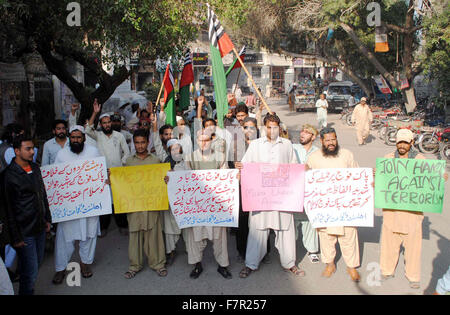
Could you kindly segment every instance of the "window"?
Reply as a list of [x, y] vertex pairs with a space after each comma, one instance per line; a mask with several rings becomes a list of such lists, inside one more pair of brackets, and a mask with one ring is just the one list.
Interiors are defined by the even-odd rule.
[[261, 67], [252, 67], [252, 77], [255, 78], [261, 78], [262, 74], [261, 76], [261, 71], [262, 71]]

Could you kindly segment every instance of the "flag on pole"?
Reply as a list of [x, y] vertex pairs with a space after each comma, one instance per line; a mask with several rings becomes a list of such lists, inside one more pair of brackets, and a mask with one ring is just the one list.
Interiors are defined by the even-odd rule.
[[180, 99], [179, 104], [180, 110], [184, 110], [188, 108], [190, 104], [190, 84], [194, 82], [194, 77], [192, 61], [190, 50], [186, 51], [184, 61], [184, 66], [182, 71], [181, 78], [179, 86]]
[[[240, 62], [239, 62], [237, 58], [236, 58], [225, 73], [226, 77], [230, 74], [232, 70], [242, 67]], [[246, 46], [244, 45], [239, 53], [241, 60], [244, 60], [244, 58], [246, 54]]]
[[219, 127], [224, 128], [224, 117], [228, 111], [228, 104], [227, 95], [226, 78], [223, 64], [222, 57], [229, 53], [234, 47], [228, 35], [226, 34], [217, 17], [209, 5], [207, 3], [208, 9], [209, 31], [210, 48], [212, 65], [212, 75], [214, 84], [214, 88], [218, 123]]
[[174, 80], [171, 62], [169, 60], [165, 73], [163, 81], [164, 89], [164, 104], [165, 106], [164, 111], [166, 114], [166, 119], [165, 123], [175, 127], [176, 125], [175, 99]]

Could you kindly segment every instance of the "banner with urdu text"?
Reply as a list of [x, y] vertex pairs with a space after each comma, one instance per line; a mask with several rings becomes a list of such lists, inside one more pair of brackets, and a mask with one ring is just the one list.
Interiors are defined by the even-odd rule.
[[328, 168], [324, 169], [314, 169], [306, 172], [305, 189], [305, 196], [304, 207], [309, 220], [314, 228], [338, 226], [360, 226], [373, 227], [374, 213], [373, 169], [369, 168]]
[[222, 170], [213, 169], [209, 170], [177, 171], [168, 173], [169, 180], [167, 188], [171, 210], [180, 229], [198, 226], [207, 226], [238, 227], [239, 201], [239, 189], [238, 170], [234, 169], [224, 169]]
[[164, 181], [164, 178], [170, 169], [170, 163], [165, 163], [161, 164], [155, 164], [110, 168], [110, 177], [114, 206], [114, 213], [127, 213], [143, 211], [153, 211], [168, 210], [168, 202], [167, 187]]
[[106, 162], [104, 157], [99, 157], [90, 159], [54, 164], [41, 167], [41, 172], [46, 191], [53, 223], [73, 220], [87, 217], [103, 215], [112, 213], [110, 187], [105, 183], [108, 177], [107, 175]]

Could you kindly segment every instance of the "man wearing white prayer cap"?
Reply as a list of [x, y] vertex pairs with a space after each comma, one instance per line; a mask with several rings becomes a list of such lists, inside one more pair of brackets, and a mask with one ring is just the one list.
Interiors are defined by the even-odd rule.
[[[55, 265], [56, 273], [53, 278], [53, 284], [61, 284], [64, 279], [66, 269], [74, 250], [75, 241], [79, 241], [79, 253], [81, 260], [81, 275], [86, 278], [93, 276], [90, 266], [93, 262], [95, 253], [97, 237], [100, 233], [99, 215], [91, 217], [76, 219], [58, 223], [57, 228], [55, 244]], [[55, 163], [64, 163], [102, 156], [97, 148], [86, 143], [85, 127], [78, 125], [74, 125], [69, 130], [69, 146], [62, 149], [58, 152], [55, 159]]]
[[[106, 159], [106, 165], [108, 169], [112, 167], [122, 167], [130, 155], [130, 150], [124, 136], [119, 132], [112, 129], [112, 124], [110, 114], [106, 113], [100, 115], [99, 120], [101, 131], [94, 130], [94, 125], [95, 117], [101, 112], [101, 107], [96, 98], [93, 105], [93, 112], [86, 128], [86, 134], [88, 135], [97, 141], [97, 146], [100, 152]], [[114, 217], [119, 230], [120, 234], [127, 236], [129, 231], [126, 231], [128, 225], [126, 214], [115, 214]], [[111, 220], [111, 215], [102, 215], [100, 221], [101, 229], [102, 233], [101, 237], [105, 236]]]

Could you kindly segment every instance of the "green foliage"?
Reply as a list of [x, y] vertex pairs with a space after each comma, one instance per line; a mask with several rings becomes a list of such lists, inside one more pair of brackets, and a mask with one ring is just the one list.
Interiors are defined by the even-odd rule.
[[153, 101], [153, 102], [157, 100], [157, 98], [159, 91], [161, 87], [161, 83], [159, 82], [157, 82], [153, 83], [149, 82], [144, 85], [144, 90], [146, 93], [147, 99]]
[[450, 98], [449, 84], [450, 80], [450, 28], [449, 24], [450, 18], [450, 5], [447, 5], [441, 14], [424, 19], [423, 25], [424, 25], [423, 33], [424, 39], [424, 53], [421, 59], [425, 74], [437, 82], [439, 91], [448, 99]]

